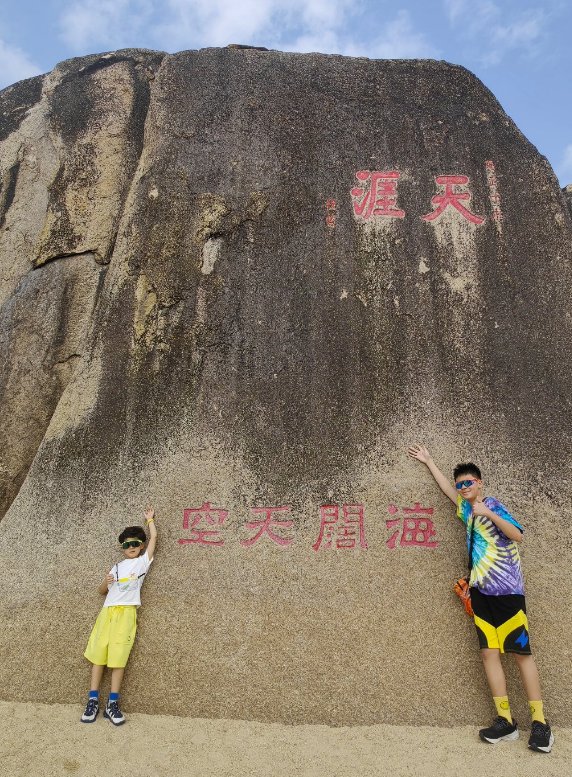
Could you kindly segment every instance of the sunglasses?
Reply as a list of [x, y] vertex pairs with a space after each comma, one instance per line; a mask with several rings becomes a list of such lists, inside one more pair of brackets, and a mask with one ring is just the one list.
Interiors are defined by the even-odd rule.
[[144, 543], [140, 540], [133, 540], [129, 541], [125, 541], [121, 543], [120, 542], [121, 548], [122, 548], [126, 550], [130, 547], [135, 548], [139, 546]]
[[455, 489], [460, 490], [465, 487], [467, 488], [473, 485], [476, 481], [476, 479], [473, 479], [469, 480], [465, 480], [455, 483]]

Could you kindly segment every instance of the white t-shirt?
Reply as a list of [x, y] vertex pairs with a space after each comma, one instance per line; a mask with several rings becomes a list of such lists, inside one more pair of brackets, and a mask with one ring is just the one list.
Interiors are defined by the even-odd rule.
[[134, 559], [127, 558], [115, 565], [111, 571], [116, 581], [108, 587], [108, 593], [103, 606], [107, 607], [114, 606], [141, 605], [140, 590], [148, 570], [153, 560], [149, 558], [147, 551]]

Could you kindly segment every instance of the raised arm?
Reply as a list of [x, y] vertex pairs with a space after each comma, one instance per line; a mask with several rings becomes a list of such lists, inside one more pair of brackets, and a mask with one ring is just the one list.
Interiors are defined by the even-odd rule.
[[458, 496], [456, 489], [436, 465], [426, 447], [418, 445], [413, 445], [408, 450], [409, 456], [418, 460], [426, 465], [438, 485], [444, 494], [455, 504], [457, 504]]
[[157, 531], [155, 521], [155, 515], [153, 507], [148, 506], [144, 515], [149, 533], [149, 538], [147, 546], [147, 552], [150, 559], [152, 559], [154, 554], [157, 538]]

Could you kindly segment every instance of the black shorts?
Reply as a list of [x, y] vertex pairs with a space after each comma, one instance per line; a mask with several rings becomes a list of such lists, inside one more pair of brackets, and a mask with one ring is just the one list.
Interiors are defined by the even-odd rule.
[[531, 654], [525, 599], [524, 595], [513, 594], [493, 596], [485, 595], [476, 588], [471, 586], [470, 591], [475, 624], [480, 647], [485, 648], [499, 649], [501, 653], [516, 653], [526, 655]]

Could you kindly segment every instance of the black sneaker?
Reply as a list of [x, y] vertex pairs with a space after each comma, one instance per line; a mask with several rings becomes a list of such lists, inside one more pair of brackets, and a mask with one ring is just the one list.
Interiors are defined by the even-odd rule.
[[519, 738], [519, 734], [516, 720], [511, 723], [505, 718], [499, 715], [493, 723], [491, 727], [479, 730], [479, 735], [482, 740], [494, 744], [503, 741], [515, 740]]
[[99, 711], [98, 698], [89, 698], [84, 712], [81, 718], [81, 722], [90, 723], [95, 721]]
[[119, 708], [117, 701], [108, 701], [104, 710], [103, 715], [104, 717], [109, 719], [113, 725], [118, 726], [125, 722], [125, 717]]
[[551, 750], [555, 739], [548, 722], [544, 723], [537, 721], [532, 722], [531, 734], [528, 743], [528, 747], [532, 750], [549, 753]]

